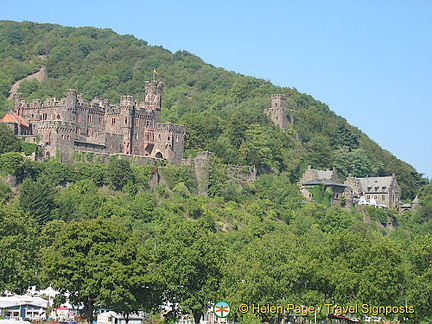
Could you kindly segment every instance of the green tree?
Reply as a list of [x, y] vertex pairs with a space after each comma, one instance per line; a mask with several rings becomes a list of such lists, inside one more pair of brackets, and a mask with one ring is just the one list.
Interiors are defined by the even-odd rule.
[[21, 140], [16, 136], [15, 135], [14, 131], [8, 127], [8, 125], [4, 123], [0, 123], [0, 154], [7, 152], [20, 152], [21, 148]]
[[117, 221], [109, 219], [105, 220], [99, 218], [85, 221], [71, 222], [64, 226], [56, 236], [52, 245], [43, 251], [42, 264], [42, 279], [46, 282], [51, 282], [54, 288], [59, 289], [61, 293], [69, 292], [71, 301], [73, 304], [83, 303], [85, 316], [88, 323], [92, 323], [94, 315], [94, 308], [96, 304], [112, 308], [129, 318], [130, 314], [147, 306], [159, 304], [158, 300], [150, 299], [156, 296], [153, 292], [154, 279], [151, 268], [152, 260], [148, 250], [142, 250], [138, 241]]
[[19, 206], [27, 213], [32, 215], [41, 226], [52, 219], [52, 211], [55, 205], [55, 195], [56, 193], [53, 187], [47, 178], [41, 177], [35, 181], [31, 179], [25, 179], [21, 186], [19, 200]]
[[430, 310], [432, 303], [432, 235], [426, 234], [427, 235], [418, 236], [410, 247], [408, 253], [412, 266], [410, 273], [410, 279], [407, 293], [408, 297], [407, 304], [414, 306], [415, 312], [407, 317], [413, 320], [431, 320], [432, 316]]
[[165, 287], [164, 300], [178, 306], [180, 310], [191, 313], [196, 324], [198, 324], [203, 315], [208, 309], [212, 302], [216, 301], [217, 294], [216, 294], [222, 275], [220, 266], [224, 259], [225, 255], [225, 250], [223, 242], [201, 222], [191, 221], [185, 221], [178, 224], [174, 224], [156, 238], [155, 244], [157, 251], [159, 270], [161, 276]]
[[124, 159], [116, 158], [112, 158], [109, 163], [107, 168], [106, 175], [109, 184], [116, 190], [120, 190], [129, 182], [134, 182], [134, 174], [132, 169], [128, 160]]
[[37, 283], [35, 275], [39, 267], [38, 258], [37, 254], [39, 246], [37, 231], [37, 225], [33, 218], [17, 209], [12, 205], [0, 205], [0, 291], [8, 290], [19, 294], [24, 292], [29, 286]]
[[376, 175], [378, 168], [370, 159], [367, 154], [364, 150], [360, 148], [352, 150], [343, 148], [335, 152], [334, 159], [334, 167], [338, 170], [339, 175], [344, 176], [351, 174], [355, 177], [363, 177], [372, 176]]
[[359, 135], [356, 134], [347, 128], [345, 124], [339, 124], [338, 128], [337, 129], [333, 138], [333, 145], [337, 147], [347, 147], [350, 149], [355, 149], [359, 148]]

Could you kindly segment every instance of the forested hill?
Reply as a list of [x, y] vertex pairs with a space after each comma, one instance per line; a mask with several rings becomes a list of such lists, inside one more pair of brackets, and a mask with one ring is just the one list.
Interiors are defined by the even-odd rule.
[[[143, 98], [144, 81], [152, 79], [154, 67], [161, 73], [156, 77], [165, 83], [162, 120], [185, 124], [187, 131], [186, 148], [191, 155], [198, 150], [208, 150], [214, 152], [225, 164], [256, 165], [260, 173], [287, 172], [293, 182], [297, 181], [302, 171], [310, 164], [315, 168], [327, 168], [336, 167], [341, 178], [351, 173], [355, 176], [382, 176], [396, 173], [402, 190], [402, 198], [413, 198], [418, 188], [425, 180], [414, 168], [381, 148], [358, 129], [349, 125], [346, 120], [332, 112], [326, 105], [295, 89], [278, 87], [265, 80], [242, 75], [206, 64], [200, 58], [185, 51], [171, 52], [161, 47], [149, 46], [146, 41], [137, 39], [130, 35], [119, 35], [109, 29], [63, 27], [58, 25], [24, 22], [0, 21], [0, 105], [2, 114], [13, 105], [8, 98], [11, 85], [46, 66], [47, 80], [43, 82], [35, 80], [22, 82], [18, 90], [27, 99], [65, 96], [66, 89], [75, 89], [83, 94], [85, 99], [100, 98], [109, 98], [112, 103], [118, 102], [121, 95], [128, 94]], [[295, 125], [285, 133], [272, 124], [263, 113], [263, 109], [270, 106], [270, 96], [275, 93], [286, 94], [289, 108], [294, 110]]]

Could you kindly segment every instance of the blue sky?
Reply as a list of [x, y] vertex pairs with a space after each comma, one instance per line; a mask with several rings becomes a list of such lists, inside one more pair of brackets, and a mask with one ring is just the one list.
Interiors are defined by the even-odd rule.
[[385, 149], [412, 165], [420, 172], [432, 177], [432, 69], [432, 0], [378, 0], [346, 1], [298, 0], [294, 1], [260, 0], [167, 1], [125, 0], [121, 1], [97, 0], [57, 1], [2, 1], [0, 19], [4, 20], [46, 22], [70, 26], [91, 26], [111, 29], [120, 34], [131, 34], [140, 39], [146, 40], [150, 45], [159, 45], [171, 51], [186, 50], [198, 56], [208, 63], [232, 71], [268, 80], [277, 85], [293, 87], [327, 104], [331, 109], [368, 135]]

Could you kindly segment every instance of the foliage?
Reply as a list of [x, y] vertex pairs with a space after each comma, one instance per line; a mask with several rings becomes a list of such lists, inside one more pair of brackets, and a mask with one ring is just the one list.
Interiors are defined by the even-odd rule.
[[7, 290], [18, 293], [23, 293], [28, 286], [36, 284], [37, 280], [35, 274], [39, 266], [37, 259], [37, 253], [39, 244], [37, 234], [37, 225], [32, 218], [10, 205], [6, 205], [0, 204], [0, 276], [0, 292]]
[[381, 223], [382, 224], [386, 224], [388, 223], [389, 213], [385, 210], [381, 208], [376, 208], [372, 206], [366, 206], [367, 213], [368, 213], [372, 221], [377, 221]]
[[129, 182], [134, 182], [134, 175], [132, 169], [128, 160], [124, 159], [111, 159], [107, 167], [106, 175], [109, 184], [116, 190], [120, 190]]
[[325, 185], [318, 185], [320, 186], [315, 186], [307, 189], [312, 195], [313, 199], [318, 203], [322, 204], [328, 207], [330, 207], [332, 199], [333, 194], [331, 190], [327, 189]]
[[145, 251], [139, 251], [137, 243], [126, 229], [114, 220], [103, 220], [99, 218], [86, 221], [72, 222], [64, 226], [56, 236], [52, 244], [44, 251], [42, 263], [43, 278], [48, 282], [52, 282], [54, 288], [58, 289], [62, 292], [70, 291], [70, 298], [73, 303], [83, 303], [87, 322], [92, 324], [94, 308], [97, 303], [102, 303], [126, 315], [145, 307], [159, 303], [151, 299], [154, 282], [150, 273], [151, 255]]
[[21, 140], [15, 136], [15, 134], [13, 130], [8, 127], [6, 123], [0, 123], [0, 154], [8, 152], [19, 152], [21, 149]]
[[194, 222], [185, 222], [169, 227], [164, 235], [160, 235], [156, 242], [159, 267], [160, 274], [163, 279], [165, 289], [164, 300], [174, 305], [178, 303], [178, 310], [182, 310], [191, 313], [196, 324], [200, 323], [200, 319], [208, 309], [211, 303], [216, 301], [216, 291], [219, 286], [221, 275], [220, 265], [225, 255], [223, 241], [202, 224]]
[[53, 219], [51, 215], [53, 208], [54, 210], [55, 202], [54, 197], [55, 193], [54, 189], [48, 179], [42, 177], [35, 181], [30, 179], [25, 179], [21, 186], [21, 190], [19, 200], [19, 205], [22, 210], [32, 215], [37, 222], [42, 225]]

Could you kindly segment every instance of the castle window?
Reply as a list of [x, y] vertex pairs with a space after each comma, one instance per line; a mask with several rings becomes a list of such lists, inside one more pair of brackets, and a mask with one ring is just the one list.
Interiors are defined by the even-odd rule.
[[158, 141], [161, 141], [161, 134], [158, 134]]
[[366, 195], [366, 199], [370, 199], [370, 195]]
[[70, 140], [71, 139], [70, 135], [67, 135], [67, 140]]
[[101, 116], [99, 119], [99, 125], [102, 125], [103, 123], [103, 119]]
[[64, 140], [64, 134], [61, 135], [62, 140]]
[[179, 142], [179, 135], [176, 135], [176, 142]]
[[47, 120], [47, 113], [42, 113], [42, 120]]
[[116, 119], [114, 118], [112, 118], [111, 123], [113, 125], [117, 124], [116, 123]]
[[81, 114], [79, 113], [77, 113], [77, 122], [80, 122], [81, 120]]
[[172, 139], [170, 138], [172, 137], [168, 136], [167, 141], [170, 141]]
[[59, 114], [58, 113], [56, 118], [59, 119], [61, 118]]
[[76, 134], [80, 135], [81, 133], [80, 134], [80, 129], [78, 126], [76, 129]]
[[385, 201], [385, 197], [386, 199], [385, 195], [382, 195], [382, 201]]
[[137, 126], [138, 128], [139, 124], [139, 119], [137, 118], [135, 118], [135, 126]]
[[149, 127], [150, 125], [150, 121], [148, 119], [146, 122], [146, 126]]
[[91, 123], [92, 121], [92, 115], [88, 115], [88, 123]]
[[93, 136], [93, 133], [91, 128], [88, 128], [87, 131], [87, 136]]
[[138, 140], [138, 133], [135, 133], [135, 140]]
[[377, 195], [374, 195], [374, 199], [377, 200]]
[[128, 123], [128, 119], [129, 118], [125, 117], [124, 122], [126, 125]]

